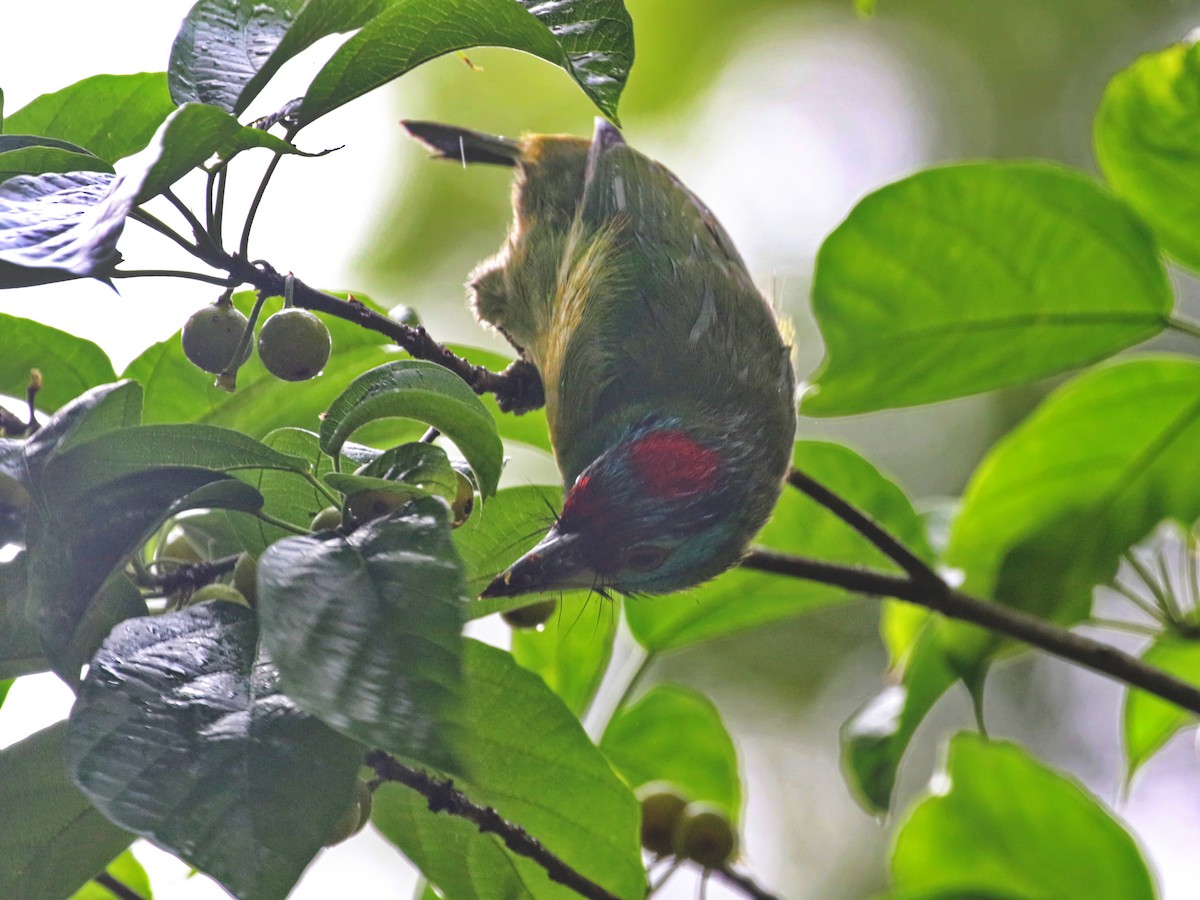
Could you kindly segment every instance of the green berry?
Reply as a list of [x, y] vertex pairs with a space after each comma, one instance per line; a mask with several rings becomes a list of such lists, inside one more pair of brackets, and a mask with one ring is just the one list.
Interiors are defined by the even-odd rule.
[[180, 563], [197, 563], [202, 561], [202, 556], [192, 540], [183, 531], [176, 530], [157, 548], [156, 560]]
[[344, 521], [350, 526], [354, 527], [371, 520], [383, 517], [394, 510], [404, 506], [413, 500], [414, 494], [403, 491], [375, 490], [367, 490], [352, 495], [346, 500]]
[[255, 604], [257, 599], [257, 558], [247, 552], [243, 552], [238, 555], [233, 572], [233, 586], [241, 593], [251, 605]]
[[415, 328], [421, 327], [422, 323], [417, 312], [410, 307], [403, 305], [397, 305], [389, 310], [388, 315], [391, 319], [405, 325]]
[[359, 779], [355, 781], [355, 794], [350, 806], [335, 824], [325, 842], [325, 846], [333, 846], [344, 841], [360, 832], [370, 820], [372, 805], [372, 794], [368, 785]]
[[310, 525], [310, 531], [314, 532], [332, 530], [338, 527], [342, 524], [342, 514], [340, 509], [335, 506], [329, 506], [318, 512], [313, 518]]
[[201, 369], [211, 373], [219, 373], [228, 368], [236, 369], [246, 362], [252, 350], [248, 341], [239, 359], [234, 363], [233, 358], [239, 347], [248, 322], [247, 318], [230, 305], [219, 303], [204, 308], [193, 314], [183, 326], [181, 338], [184, 353], [188, 360]]
[[451, 505], [453, 517], [452, 527], [458, 528], [469, 519], [474, 507], [474, 487], [470, 480], [462, 473], [455, 470], [456, 482], [456, 493]]
[[692, 860], [705, 868], [719, 868], [731, 859], [737, 847], [737, 836], [728, 817], [722, 809], [707, 803], [693, 802], [685, 807], [679, 819], [673, 837], [673, 849], [676, 855]]
[[639, 788], [636, 793], [641, 806], [642, 821], [641, 828], [641, 843], [644, 848], [660, 856], [670, 855], [673, 851], [673, 836], [681, 815], [688, 802], [675, 786], [662, 782], [651, 782]]
[[557, 608], [557, 600], [549, 599], [503, 612], [502, 617], [505, 622], [513, 628], [530, 629], [539, 627], [549, 620], [554, 614]]
[[213, 583], [200, 588], [191, 595], [187, 605], [192, 606], [203, 603], [217, 601], [233, 603], [248, 607], [250, 606], [245, 596], [238, 590], [230, 585], [222, 583]]
[[258, 351], [263, 364], [270, 373], [281, 379], [289, 381], [303, 381], [315, 377], [328, 361], [331, 351], [331, 338], [327, 327], [316, 315], [304, 309], [287, 308], [269, 317], [259, 332]]

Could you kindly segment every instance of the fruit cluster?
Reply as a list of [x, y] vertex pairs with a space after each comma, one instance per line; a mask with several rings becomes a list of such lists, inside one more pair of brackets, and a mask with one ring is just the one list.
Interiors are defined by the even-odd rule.
[[[289, 381], [303, 381], [315, 377], [329, 360], [332, 344], [328, 328], [315, 314], [303, 309], [288, 307], [267, 318], [260, 329], [257, 344], [259, 356], [265, 368], [278, 378]], [[185, 356], [201, 370], [220, 375], [233, 372], [249, 359], [252, 348], [249, 319], [223, 298], [191, 315], [182, 330], [182, 343]]]

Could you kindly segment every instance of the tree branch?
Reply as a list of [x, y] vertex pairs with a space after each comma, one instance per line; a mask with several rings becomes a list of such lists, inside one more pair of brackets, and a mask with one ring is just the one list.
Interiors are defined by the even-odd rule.
[[402, 783], [425, 797], [431, 812], [444, 812], [467, 819], [476, 825], [480, 832], [498, 835], [512, 852], [531, 859], [543, 868], [550, 879], [569, 888], [589, 900], [621, 900], [614, 895], [577, 872], [548, 850], [542, 843], [518, 826], [507, 821], [493, 808], [480, 806], [474, 803], [448, 780], [437, 779], [422, 771], [408, 767], [382, 751], [373, 751], [366, 757], [366, 762], [382, 780]]
[[745, 567], [832, 585], [863, 594], [892, 597], [919, 605], [950, 618], [981, 626], [1146, 691], [1192, 712], [1200, 715], [1200, 689], [1177, 679], [1129, 654], [1019, 610], [982, 600], [952, 589], [940, 580], [935, 584], [867, 569], [838, 565], [755, 547], [742, 562]]
[[736, 887], [753, 900], [778, 900], [777, 895], [773, 894], [759, 885], [748, 875], [725, 866], [711, 870], [714, 874]]

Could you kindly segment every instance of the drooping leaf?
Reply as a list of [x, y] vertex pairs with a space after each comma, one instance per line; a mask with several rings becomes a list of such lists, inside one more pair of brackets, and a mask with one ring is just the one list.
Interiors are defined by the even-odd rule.
[[175, 107], [168, 93], [165, 73], [158, 72], [118, 75], [101, 74], [89, 77], [52, 93], [42, 95], [4, 119], [4, 131], [9, 134], [39, 135], [70, 142], [111, 163], [143, 148], [163, 121]]
[[320, 428], [322, 450], [336, 457], [344, 441], [359, 427], [372, 420], [387, 417], [413, 418], [434, 426], [459, 448], [476, 474], [482, 496], [486, 498], [495, 493], [503, 461], [503, 451], [494, 420], [478, 398], [462, 379], [436, 364], [418, 360], [399, 360], [373, 369], [356, 378], [328, 408]]
[[0, 393], [12, 396], [23, 396], [30, 379], [30, 370], [36, 367], [42, 374], [42, 386], [37, 395], [38, 408], [53, 411], [89, 388], [116, 381], [116, 375], [106, 354], [92, 342], [33, 320], [0, 313], [0, 332], [4, 337], [4, 352], [0, 356]]
[[18, 676], [48, 670], [50, 665], [45, 657], [36, 623], [28, 616], [26, 554], [21, 552], [8, 562], [0, 564], [0, 680], [4, 681]]
[[[1055, 390], [1028, 419], [1001, 441], [981, 464], [965, 492], [961, 509], [954, 522], [944, 562], [965, 572], [964, 591], [1066, 623], [1079, 620], [1089, 611], [1092, 586], [1112, 580], [1121, 554], [1144, 537], [1161, 521], [1172, 517], [1188, 524], [1200, 517], [1200, 483], [1191, 477], [1200, 437], [1200, 364], [1187, 358], [1141, 357], [1097, 368]], [[945, 645], [952, 648], [959, 667], [976, 666], [998, 647], [995, 639], [972, 626], [942, 621]]]
[[86, 172], [114, 172], [111, 164], [72, 144], [45, 137], [14, 134], [0, 136], [0, 181], [21, 174], [36, 175], [46, 173]]
[[618, 712], [608, 724], [599, 747], [617, 770], [633, 788], [655, 781], [666, 781], [678, 786], [689, 800], [704, 801], [718, 805], [736, 822], [741, 813], [741, 786], [736, 749], [714, 704], [700, 692], [675, 684], [658, 684], [634, 704]]
[[[1173, 704], [1140, 690], [1129, 688], [1125, 695], [1123, 717], [1123, 733], [1127, 762], [1127, 779], [1131, 779], [1138, 769], [1166, 744], [1169, 739], [1182, 728], [1195, 723], [1196, 716]], [[1200, 642], [1179, 637], [1161, 636], [1141, 655], [1144, 662], [1183, 681], [1200, 685]]]
[[503, 0], [394, 0], [333, 55], [309, 86], [298, 115], [302, 122], [308, 122], [438, 56], [475, 46], [502, 46], [524, 51], [564, 68], [605, 115], [615, 119], [617, 103], [633, 59], [632, 23], [621, 0], [571, 0], [555, 3]]
[[459, 767], [446, 738], [453, 725], [462, 696], [462, 639], [465, 599], [462, 567], [449, 537], [449, 509], [439, 500], [424, 497], [382, 519], [367, 523], [347, 536], [332, 532], [281, 539], [266, 550], [258, 564], [258, 607], [264, 623], [263, 643], [280, 669], [283, 685], [299, 706], [336, 729], [365, 743], [453, 770]]
[[525, 668], [539, 675], [575, 715], [582, 716], [592, 699], [607, 669], [620, 616], [620, 600], [611, 601], [575, 590], [559, 597], [556, 612], [539, 628], [513, 629], [510, 649], [517, 662]]
[[[629, 601], [624, 608], [634, 637], [649, 651], [663, 651], [731, 634], [737, 631], [794, 616], [848, 597], [842, 589], [740, 568], [683, 595]], [[793, 465], [842, 496], [876, 520], [920, 556], [929, 557], [922, 524], [902, 491], [851, 450], [834, 444], [805, 441], [795, 444]], [[787, 487], [770, 520], [755, 541], [769, 548], [839, 563], [891, 569], [895, 566], [868, 542], [839, 519], [795, 490]]]
[[0, 751], [0, 808], [5, 809], [0, 821], [0, 895], [11, 900], [41, 900], [52, 897], [68, 897], [132, 843], [133, 836], [107, 820], [68, 779], [65, 761], [66, 722], [60, 722]]
[[[480, 398], [496, 422], [500, 436], [507, 441], [516, 441], [549, 453], [552, 449], [549, 438], [549, 431], [544, 407], [518, 415], [501, 413], [492, 394], [486, 394]], [[483, 366], [494, 372], [502, 372], [513, 360], [509, 357], [489, 351], [463, 345], [450, 344], [448, 348], [472, 364]]]
[[210, 104], [237, 115], [244, 111], [282, 64], [324, 36], [358, 29], [387, 4], [387, 0], [273, 0], [252, 5], [232, 0], [200, 0], [189, 11], [173, 44], [170, 65], [171, 95], [177, 103], [196, 101]]
[[373, 477], [413, 485], [449, 501], [453, 500], [457, 491], [457, 478], [444, 449], [427, 443], [411, 442], [387, 450], [358, 471], [362, 476]]
[[258, 632], [254, 614], [243, 606], [216, 601], [162, 616], [129, 620], [116, 628], [93, 659], [70, 718], [66, 757], [71, 777], [109, 819], [163, 847], [213, 877], [242, 900], [283, 897], [318, 850], [349, 803], [364, 749], [298, 710], [279, 689], [277, 671], [257, 654]]
[[[537, 676], [519, 667], [508, 653], [468, 639], [464, 659], [466, 698], [454, 743], [470, 775], [454, 782], [476, 803], [494, 808], [507, 820], [519, 823], [566, 863], [619, 897], [643, 897], [647, 888], [638, 845], [639, 812], [636, 800], [585, 734], [579, 722]], [[544, 897], [557, 899], [577, 896], [546, 878], [544, 870], [524, 859], [510, 855], [499, 840], [442, 815], [418, 814], [405, 792], [387, 784], [376, 794], [372, 819], [384, 836], [395, 843], [445, 895], [460, 898]]]
[[1153, 880], [1133, 838], [1101, 803], [1074, 780], [1043, 765], [1013, 743], [988, 741], [974, 734], [960, 733], [951, 739], [943, 773], [936, 777], [937, 789], [913, 809], [897, 833], [891, 859], [892, 882], [899, 896], [1086, 897], [1100, 900], [1152, 900], [1157, 896]]
[[1190, 40], [1144, 56], [1110, 80], [1097, 113], [1094, 131], [1096, 157], [1112, 188], [1148, 222], [1165, 249], [1190, 268], [1200, 268], [1200, 232], [1195, 221], [1195, 210], [1200, 201], [1200, 159], [1198, 115], [1200, 111], [1200, 49]]
[[1082, 174], [1039, 163], [975, 163], [928, 170], [883, 188], [863, 200], [821, 246], [814, 278], [813, 305], [827, 353], [800, 408], [811, 415], [841, 415], [933, 402], [1027, 382], [1099, 360], [1159, 333], [1172, 306], [1171, 291], [1154, 240], [1142, 223], [1119, 202]]

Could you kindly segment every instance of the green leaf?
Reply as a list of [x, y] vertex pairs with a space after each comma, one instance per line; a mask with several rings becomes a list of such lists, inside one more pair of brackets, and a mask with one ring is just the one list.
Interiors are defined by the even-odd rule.
[[258, 563], [258, 607], [264, 623], [263, 642], [279, 669], [284, 687], [299, 706], [336, 729], [371, 746], [429, 761], [442, 768], [458, 768], [446, 739], [462, 695], [461, 661], [465, 598], [462, 567], [449, 536], [449, 511], [442, 501], [422, 497], [383, 519], [368, 522], [348, 536], [333, 532], [281, 539], [264, 552]]
[[74, 143], [110, 163], [136, 152], [147, 144], [160, 124], [176, 107], [169, 97], [165, 73], [139, 73], [122, 75], [95, 75], [54, 92], [42, 95], [4, 119], [4, 131], [9, 134], [24, 134], [45, 136]]
[[926, 627], [909, 653], [900, 684], [890, 684], [860, 707], [843, 725], [840, 735], [843, 774], [855, 797], [867, 811], [876, 814], [886, 813], [890, 806], [900, 762], [917, 728], [941, 696], [958, 678], [949, 666], [934, 627]]
[[321, 446], [325, 453], [336, 456], [344, 442], [357, 428], [370, 421], [386, 417], [413, 418], [432, 425], [453, 441], [469, 462], [478, 479], [481, 494], [485, 499], [495, 493], [503, 461], [503, 451], [494, 420], [474, 393], [461, 378], [433, 363], [417, 360], [399, 360], [375, 368], [357, 377], [329, 407], [320, 427]]
[[233, 0], [201, 0], [194, 5], [184, 21], [172, 47], [170, 66], [171, 95], [177, 103], [199, 100], [235, 114], [243, 112], [282, 64], [324, 36], [357, 29], [388, 4], [386, 0], [279, 0], [249, 4]]
[[457, 476], [444, 450], [428, 443], [410, 442], [387, 450], [357, 471], [357, 475], [378, 478], [413, 485], [449, 501], [453, 500], [457, 492]]
[[122, 182], [111, 174], [100, 172], [71, 172], [16, 176], [0, 183], [0, 288], [24, 287], [74, 277], [103, 277], [121, 259], [115, 247], [135, 198], [121, 190]]
[[1087, 897], [1091, 900], [1151, 900], [1157, 895], [1152, 878], [1134, 840], [1106, 808], [1073, 779], [1047, 768], [1013, 743], [988, 741], [975, 734], [961, 733], [951, 739], [943, 774], [936, 777], [937, 790], [913, 809], [896, 836], [891, 861], [893, 885], [901, 895], [1040, 897]]
[[238, 605], [215, 601], [163, 616], [130, 620], [117, 627], [93, 659], [70, 718], [66, 755], [70, 775], [107, 818], [150, 840], [213, 877], [242, 900], [283, 897], [319, 849], [350, 801], [364, 749], [298, 710], [279, 689], [275, 668], [257, 654], [258, 632], [253, 612]]
[[604, 675], [611, 657], [620, 611], [620, 601], [610, 601], [582, 592], [570, 592], [560, 597], [555, 614], [541, 627], [513, 629], [511, 641], [511, 653], [519, 664], [540, 676], [576, 716], [582, 716], [588, 707]]
[[1200, 136], [1200, 49], [1190, 40], [1144, 56], [1110, 80], [1098, 110], [1094, 128], [1096, 158], [1109, 183], [1150, 225], [1166, 250], [1190, 268], [1200, 268], [1200, 232], [1195, 221], [1195, 210], [1200, 201], [1200, 147], [1196, 144]]
[[[965, 572], [964, 591], [1067, 624], [1088, 615], [1093, 585], [1111, 581], [1122, 553], [1146, 536], [1160, 521], [1171, 517], [1190, 524], [1200, 517], [1200, 484], [1192, 475], [1200, 439], [1200, 363], [1184, 358], [1142, 357], [1096, 368], [1057, 389], [982, 461], [965, 493], [943, 561]], [[998, 646], [997, 641], [973, 626], [941, 621], [947, 645], [953, 647], [959, 666], [975, 666]]]
[[108, 432], [139, 425], [143, 389], [135, 382], [124, 380], [89, 389], [61, 407], [38, 431], [25, 442], [25, 454], [31, 472], [38, 474], [55, 456]]
[[26, 553], [20, 552], [10, 561], [0, 565], [0, 682], [23, 675], [48, 670], [50, 666], [43, 651], [39, 632], [35, 623], [28, 615]]
[[[130, 850], [126, 850], [108, 865], [104, 871], [145, 900], [152, 900], [153, 895], [148, 875]], [[113, 896], [112, 892], [94, 881], [90, 881], [68, 899], [70, 900], [112, 900]]]
[[934, 402], [1030, 381], [1094, 362], [1159, 333], [1172, 306], [1171, 291], [1154, 240], [1137, 217], [1087, 177], [1063, 168], [1027, 163], [974, 163], [929, 170], [883, 188], [864, 199], [824, 242], [817, 258], [812, 304], [827, 352], [800, 409], [809, 415], [841, 415]]
[[[549, 453], [552, 452], [544, 407], [518, 415], [507, 414], [500, 411], [492, 394], [484, 394], [480, 398], [496, 423], [500, 436], [507, 441], [516, 441]], [[448, 348], [474, 365], [480, 365], [494, 372], [503, 371], [514, 360], [510, 357], [466, 345], [448, 344]]]
[[0, 844], [5, 850], [0, 856], [0, 894], [9, 900], [40, 900], [70, 896], [133, 842], [133, 836], [107, 820], [67, 778], [64, 752], [66, 722], [60, 722], [0, 751], [0, 806], [5, 812], [0, 818]]
[[[463, 663], [467, 696], [455, 742], [470, 777], [454, 781], [475, 803], [495, 808], [506, 820], [518, 823], [567, 864], [619, 897], [644, 897], [646, 888], [639, 846], [639, 808], [630, 790], [620, 781], [574, 717], [537, 676], [520, 668], [509, 654], [468, 639]], [[536, 897], [565, 898], [577, 896], [561, 886], [551, 883], [540, 867], [505, 850], [501, 841], [453, 818], [414, 809], [410, 791], [386, 784], [376, 795], [372, 820], [380, 831], [400, 848], [447, 897], [468, 898]]]
[[[1140, 690], [1131, 688], [1125, 693], [1123, 715], [1123, 734], [1127, 759], [1127, 779], [1131, 779], [1138, 769], [1168, 742], [1170, 738], [1181, 729], [1195, 723], [1197, 716], [1173, 704]], [[1141, 655], [1144, 662], [1188, 683], [1200, 685], [1200, 642], [1170, 635], [1162, 635]]]
[[599, 747], [632, 788], [656, 781], [666, 781], [675, 784], [689, 800], [704, 801], [721, 806], [733, 821], [737, 821], [741, 810], [741, 787], [736, 749], [714, 704], [699, 692], [675, 684], [658, 684], [634, 704], [618, 712], [609, 723]]
[[[554, 517], [562, 499], [562, 488], [543, 486], [525, 486], [501, 490], [485, 505], [475, 511], [465, 524], [453, 532], [454, 543], [465, 564], [468, 592], [475, 598], [491, 580], [537, 543], [554, 522]], [[489, 601], [477, 601], [471, 605], [469, 617], [474, 618], [515, 607], [511, 602], [499, 606]], [[527, 598], [519, 598], [518, 606], [527, 603]]]
[[39, 174], [53, 172], [59, 173], [81, 171], [88, 171], [112, 173], [114, 168], [110, 164], [80, 148], [48, 138], [14, 135], [0, 135], [0, 181], [21, 174]]
[[117, 380], [108, 356], [92, 342], [33, 320], [0, 314], [0, 334], [4, 334], [4, 352], [0, 357], [0, 393], [12, 396], [23, 396], [30, 379], [30, 370], [35, 367], [42, 372], [43, 382], [37, 396], [38, 408], [53, 411], [90, 388]]
[[575, 0], [552, 4], [507, 0], [394, 0], [333, 55], [308, 88], [298, 115], [304, 124], [440, 55], [476, 46], [501, 46], [524, 51], [564, 68], [602, 112], [615, 119], [618, 99], [633, 59], [632, 23], [621, 0]]
[[[656, 652], [694, 644], [800, 614], [847, 598], [847, 593], [839, 588], [745, 569], [736, 569], [685, 595], [636, 599], [625, 604], [626, 615], [634, 636], [648, 651]], [[918, 555], [929, 558], [923, 526], [903, 492], [855, 453], [840, 445], [803, 441], [795, 444], [793, 464], [867, 513]], [[895, 566], [866, 540], [831, 513], [793, 489], [787, 487], [770, 520], [758, 536], [757, 543], [775, 549], [838, 563], [894, 570]]]

